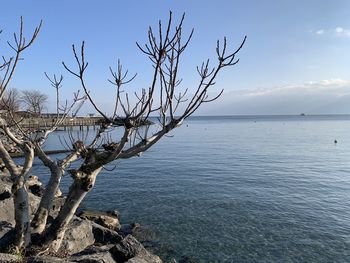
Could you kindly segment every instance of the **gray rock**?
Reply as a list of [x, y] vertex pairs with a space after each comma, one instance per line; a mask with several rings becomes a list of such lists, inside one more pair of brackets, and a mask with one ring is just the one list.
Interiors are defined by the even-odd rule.
[[119, 220], [120, 218], [120, 212], [119, 211], [115, 209], [116, 210], [110, 210], [106, 212], [108, 214], [118, 218]]
[[4, 221], [8, 222], [14, 226], [15, 222], [14, 215], [14, 207], [13, 198], [8, 198], [4, 200], [1, 200], [0, 203], [0, 221]]
[[85, 250], [71, 256], [71, 257], [63, 259], [63, 258], [50, 257], [48, 256], [33, 257], [28, 260], [27, 259], [27, 263], [83, 263], [116, 263], [116, 262], [113, 258], [110, 252], [109, 253], [110, 246], [103, 246], [99, 247], [95, 246], [90, 246], [92, 247], [89, 247]]
[[43, 186], [42, 182], [40, 181], [38, 177], [34, 175], [30, 175], [26, 183], [27, 189], [33, 194], [39, 197], [41, 197], [43, 194], [44, 189]]
[[26, 260], [28, 261], [25, 262], [30, 263], [71, 263], [76, 262], [69, 259], [60, 258], [47, 256], [40, 256], [38, 257], [32, 257]]
[[32, 175], [30, 175], [29, 178], [28, 178], [26, 183], [27, 187], [34, 185], [42, 186], [43, 185], [41, 181], [39, 180], [38, 176]]
[[1, 193], [0, 196], [0, 201], [11, 197], [11, 192], [9, 191], [5, 191]]
[[93, 254], [86, 255], [76, 256], [71, 257], [70, 259], [72, 262], [87, 263], [116, 263], [111, 254], [109, 251], [100, 251], [102, 252], [97, 252]]
[[142, 226], [138, 223], [131, 223], [133, 224], [123, 225], [120, 231], [122, 235], [126, 236], [130, 234], [134, 236], [137, 240], [141, 242], [145, 242], [153, 240], [156, 238], [156, 233], [150, 229], [146, 227]]
[[[8, 173], [2, 173], [0, 179], [0, 196], [1, 194], [0, 203], [0, 250], [2, 251], [6, 250], [9, 246], [13, 242], [15, 234], [13, 228], [15, 224], [14, 205], [14, 200], [11, 193], [11, 189], [12, 183], [10, 177]], [[36, 210], [40, 202], [40, 198], [36, 196], [29, 192], [28, 194], [29, 200], [29, 207], [31, 214]]]
[[95, 222], [96, 223], [108, 228], [112, 230], [116, 230], [116, 231], [120, 230], [121, 226], [119, 222], [119, 221], [118, 217], [104, 212], [96, 211], [84, 211], [79, 214], [79, 216], [82, 218], [88, 219]]
[[129, 263], [148, 263], [146, 260], [141, 257], [135, 257], [130, 259], [126, 262]]
[[40, 203], [41, 198], [31, 193], [28, 193], [29, 200], [29, 204], [30, 210], [31, 215], [33, 215], [37, 209]]
[[10, 223], [5, 221], [0, 221], [0, 251], [6, 251], [13, 243], [15, 237], [15, 233], [14, 229]]
[[60, 188], [57, 188], [57, 190], [55, 194], [56, 199], [58, 197], [62, 197], [63, 193], [61, 192]]
[[135, 262], [145, 263], [143, 262], [152, 263], [160, 263], [163, 261], [157, 256], [152, 254], [144, 248], [142, 244], [138, 241], [131, 235], [126, 236], [121, 242], [113, 247], [112, 247], [110, 251], [117, 262], [125, 262], [131, 259], [135, 260], [130, 262], [132, 262], [137, 263]]
[[95, 242], [94, 236], [92, 232], [92, 226], [91, 222], [87, 220], [83, 220], [79, 218], [75, 218], [69, 225], [67, 230], [66, 230], [64, 238], [61, 245], [60, 250], [71, 255], [72, 254], [79, 252], [83, 250], [87, 247], [91, 245]]
[[3, 200], [4, 200], [11, 197], [12, 193], [11, 195], [11, 185], [9, 184], [7, 184], [1, 181], [0, 184], [0, 201]]
[[[0, 201], [0, 221], [6, 221], [12, 224], [13, 225], [15, 224], [14, 213], [14, 202], [12, 197], [1, 200]], [[29, 205], [31, 214], [33, 214], [36, 210], [40, 202], [40, 198], [31, 193], [28, 193], [29, 201]]]
[[57, 217], [58, 214], [66, 199], [65, 197], [58, 197], [54, 199], [52, 206], [50, 210], [49, 215], [50, 219], [49, 220]]
[[0, 179], [0, 184], [3, 185], [3, 184], [7, 185], [11, 187], [12, 183], [10, 175], [6, 170], [4, 173], [4, 170], [1, 174]]
[[8, 232], [13, 229], [12, 225], [8, 222], [4, 221], [0, 221], [0, 239]]
[[42, 197], [43, 195], [43, 191], [44, 191], [43, 187], [42, 187], [38, 185], [32, 185], [28, 187], [28, 190], [33, 194], [39, 197]]
[[15, 263], [22, 262], [22, 260], [21, 256], [17, 255], [2, 253], [0, 253], [0, 262], [3, 263]]
[[94, 244], [94, 245], [88, 247], [84, 250], [78, 253], [72, 255], [72, 257], [77, 256], [89, 255], [101, 252], [105, 252], [110, 250], [114, 245], [111, 245], [111, 244], [99, 246]]
[[124, 238], [115, 231], [111, 230], [93, 222], [92, 225], [92, 230], [95, 240], [95, 242], [103, 244], [115, 244], [119, 242]]

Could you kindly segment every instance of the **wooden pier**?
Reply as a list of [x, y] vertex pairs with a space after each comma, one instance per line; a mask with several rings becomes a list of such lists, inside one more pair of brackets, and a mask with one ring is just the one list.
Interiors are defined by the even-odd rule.
[[[71, 118], [67, 117], [57, 128], [65, 130], [69, 129], [73, 129], [75, 127], [79, 127], [80, 130], [85, 129], [83, 128], [89, 129], [90, 127], [95, 128], [95, 126], [98, 126], [102, 118], [100, 117], [77, 117]], [[57, 118], [41, 117], [34, 118], [36, 117], [32, 118], [23, 118], [20, 122], [20, 126], [25, 129], [44, 129], [50, 127], [55, 123], [56, 119]]]

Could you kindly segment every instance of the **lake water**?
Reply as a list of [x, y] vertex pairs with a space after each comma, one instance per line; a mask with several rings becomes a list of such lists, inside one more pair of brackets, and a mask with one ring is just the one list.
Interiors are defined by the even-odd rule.
[[[99, 176], [95, 187], [89, 194], [84, 204], [85, 208], [102, 210], [119, 209], [123, 223], [137, 222], [155, 232], [154, 240], [149, 243], [164, 260], [191, 258], [196, 262], [350, 262], [350, 116], [251, 116], [247, 117], [198, 117], [190, 119], [171, 134], [175, 137], [165, 138], [142, 156], [118, 162], [113, 171], [104, 170]], [[32, 172], [47, 180], [47, 170], [36, 164]], [[48, 141], [48, 148], [57, 146], [57, 140]], [[68, 177], [62, 181], [65, 190], [70, 181]]]

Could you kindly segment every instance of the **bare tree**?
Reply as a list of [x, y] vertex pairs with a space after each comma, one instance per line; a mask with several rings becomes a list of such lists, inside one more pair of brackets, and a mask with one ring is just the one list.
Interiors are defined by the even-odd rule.
[[[72, 52], [77, 66], [73, 67], [63, 63], [64, 68], [78, 80], [83, 91], [83, 95], [75, 94], [71, 104], [65, 103], [61, 105], [59, 93], [63, 77], [47, 77], [56, 91], [56, 99], [57, 117], [52, 126], [48, 127], [37, 136], [29, 136], [28, 132], [22, 129], [20, 122], [13, 121], [21, 136], [16, 136], [2, 118], [0, 127], [13, 142], [24, 151], [26, 163], [19, 169], [0, 141], [0, 156], [4, 161], [13, 178], [15, 203], [21, 202], [22, 206], [16, 206], [16, 230], [19, 236], [16, 240], [16, 246], [19, 250], [24, 248], [30, 244], [30, 234], [27, 193], [24, 184], [33, 160], [35, 152], [43, 164], [50, 169], [51, 175], [40, 204], [31, 223], [33, 233], [42, 234], [43, 247], [47, 250], [58, 251], [67, 227], [80, 204], [87, 194], [94, 186], [97, 176], [105, 166], [118, 160], [139, 156], [146, 151], [174, 129], [178, 127], [202, 105], [215, 100], [222, 94], [222, 90], [213, 96], [209, 96], [209, 88], [213, 86], [218, 75], [224, 68], [228, 68], [238, 63], [236, 56], [243, 46], [246, 38], [242, 42], [234, 51], [229, 52], [226, 39], [216, 43], [216, 57], [213, 67], [208, 59], [196, 68], [200, 79], [191, 96], [188, 95], [188, 89], [182, 89], [179, 73], [182, 57], [189, 44], [193, 34], [193, 30], [184, 38], [183, 30], [184, 14], [177, 24], [173, 25], [173, 19], [171, 11], [165, 26], [160, 20], [157, 30], [148, 29], [148, 42], [144, 45], [137, 44], [138, 48], [150, 60], [153, 70], [148, 87], [144, 88], [137, 93], [131, 94], [125, 91], [125, 86], [135, 78], [136, 74], [130, 76], [118, 59], [116, 70], [110, 69], [111, 76], [108, 81], [115, 88], [115, 101], [113, 111], [108, 114], [104, 113], [93, 99], [85, 76], [88, 65], [85, 55], [85, 45], [83, 41], [79, 50], [73, 45]], [[61, 160], [54, 160], [45, 154], [42, 148], [43, 143], [52, 132], [56, 129], [77, 103], [85, 100], [89, 101], [98, 113], [104, 118], [92, 141], [81, 140], [71, 137], [71, 152]], [[1, 99], [14, 71], [21, 53], [28, 46], [25, 42], [23, 36], [23, 23], [21, 18], [20, 34], [15, 36], [15, 46], [11, 46], [15, 52], [17, 59], [4, 61], [0, 68], [5, 71], [5, 77], [0, 84]], [[48, 226], [47, 218], [62, 176], [66, 170], [71, 175], [73, 180], [65, 201], [54, 221]], [[74, 169], [68, 169], [69, 164], [79, 160], [78, 167]], [[35, 31], [29, 45], [33, 43], [40, 29], [40, 25]]]
[[[234, 66], [239, 60], [235, 57], [244, 44], [246, 37], [234, 52], [227, 52], [227, 42], [225, 37], [222, 44], [218, 41], [216, 49], [217, 57], [216, 66], [210, 67], [209, 59], [196, 69], [199, 75], [199, 82], [192, 97], [186, 98], [187, 90], [178, 90], [182, 79], [178, 76], [181, 58], [189, 43], [193, 34], [193, 29], [188, 37], [183, 37], [183, 27], [184, 15], [176, 26], [172, 27], [172, 14], [170, 13], [169, 19], [165, 26], [159, 20], [158, 37], [155, 36], [154, 30], [150, 28], [148, 32], [148, 43], [143, 46], [136, 44], [139, 48], [150, 60], [154, 69], [149, 88], [134, 94], [137, 102], [132, 105], [130, 101], [130, 95], [122, 89], [124, 85], [130, 83], [137, 75], [128, 78], [128, 70], [124, 71], [120, 62], [118, 60], [117, 71], [110, 68], [111, 74], [109, 81], [116, 89], [115, 107], [112, 113], [107, 116], [96, 104], [90, 94], [85, 75], [88, 64], [85, 59], [85, 47], [83, 42], [78, 53], [76, 46], [72, 47], [74, 57], [76, 61], [76, 69], [70, 67], [63, 62], [64, 68], [78, 79], [88, 99], [98, 113], [105, 119], [92, 143], [83, 146], [81, 154], [84, 161], [80, 168], [68, 170], [74, 180], [71, 186], [65, 203], [60, 212], [46, 232], [46, 245], [56, 251], [59, 247], [66, 228], [80, 204], [88, 192], [93, 188], [97, 176], [106, 165], [119, 159], [124, 159], [138, 156], [147, 150], [173, 129], [181, 125], [183, 121], [194, 113], [202, 104], [216, 100], [222, 93], [222, 91], [210, 98], [207, 90], [216, 83], [214, 81], [221, 70], [227, 67]], [[110, 139], [103, 145], [103, 149], [98, 148], [96, 143], [106, 131], [115, 131], [123, 129], [121, 138], [115, 140]], [[150, 114], [157, 114], [158, 118], [157, 127], [150, 127]], [[183, 112], [178, 111], [180, 104], [185, 104]]]
[[20, 101], [19, 96], [20, 98], [19, 92], [17, 89], [13, 88], [12, 89], [8, 89], [5, 93], [1, 101], [0, 102], [0, 110], [2, 110], [14, 112], [18, 111], [20, 108]]
[[48, 96], [38, 90], [23, 90], [21, 95], [21, 102], [23, 103], [26, 110], [37, 115], [40, 115], [43, 111], [46, 105], [48, 100]]

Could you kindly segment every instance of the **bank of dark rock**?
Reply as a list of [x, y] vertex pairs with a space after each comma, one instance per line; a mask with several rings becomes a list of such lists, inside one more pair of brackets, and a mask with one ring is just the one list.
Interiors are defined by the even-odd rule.
[[[134, 236], [138, 236], [141, 242], [149, 237], [150, 232], [143, 228], [138, 224], [125, 225], [122, 229], [119, 219], [119, 212], [115, 210], [106, 212], [90, 211], [83, 211], [73, 218], [67, 229], [58, 255], [67, 255], [66, 259], [54, 256], [31, 256], [25, 259], [25, 262], [32, 263], [71, 263], [75, 262], [84, 263], [159, 263], [163, 261], [157, 256], [148, 251]], [[0, 252], [8, 251], [9, 246], [14, 238], [14, 208], [11, 190], [11, 181], [9, 176], [5, 174], [0, 174]], [[28, 181], [27, 185], [30, 204], [30, 210], [34, 212], [37, 208], [44, 190], [42, 184], [36, 176], [31, 176]], [[60, 208], [66, 200], [62, 197], [56, 196], [49, 218], [49, 222], [56, 217]], [[0, 253], [0, 262], [18, 262], [24, 259], [17, 255]]]

